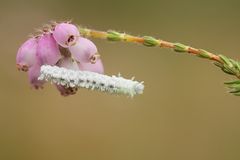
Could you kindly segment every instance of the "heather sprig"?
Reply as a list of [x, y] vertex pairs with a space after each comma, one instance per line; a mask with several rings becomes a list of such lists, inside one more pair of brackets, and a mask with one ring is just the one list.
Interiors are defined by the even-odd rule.
[[50, 81], [55, 84], [57, 89], [63, 97], [75, 94], [80, 86], [81, 87], [113, 94], [125, 94], [132, 97], [137, 94], [141, 94], [144, 88], [143, 84], [133, 80], [133, 79], [128, 80], [121, 77], [112, 76], [112, 77], [104, 75], [104, 67], [96, 46], [93, 42], [88, 39], [81, 36], [77, 27], [69, 22], [62, 22], [58, 23], [54, 22], [49, 25], [45, 25], [40, 31], [25, 42], [20, 48], [16, 58], [17, 68], [22, 71], [28, 72], [29, 82], [36, 89], [44, 88], [42, 87], [46, 81]]
[[[61, 95], [65, 96], [74, 95], [79, 87], [94, 89], [110, 93], [122, 94], [126, 94], [131, 96], [142, 93], [144, 87], [143, 84], [133, 80], [128, 80], [121, 77], [109, 76], [104, 75], [104, 67], [96, 46], [89, 38], [99, 38], [117, 42], [117, 41], [137, 43], [141, 44], [147, 47], [155, 47], [168, 48], [180, 53], [187, 53], [201, 58], [210, 60], [225, 73], [235, 76], [238, 80], [224, 83], [231, 89], [229, 93], [240, 96], [240, 62], [227, 57], [223, 55], [214, 54], [208, 51], [202, 49], [198, 49], [181, 43], [175, 43], [166, 41], [149, 36], [139, 37], [111, 30], [107, 31], [99, 31], [77, 26], [68, 21], [63, 22], [53, 22], [50, 24], [46, 25], [30, 38], [22, 44], [18, 51], [16, 59], [17, 68], [22, 71], [28, 72], [29, 80], [32, 86], [37, 89], [39, 88], [43, 88], [45, 81], [50, 81], [56, 84], [56, 88], [60, 91]], [[73, 86], [71, 74], [75, 76], [74, 84]], [[55, 74], [55, 72], [61, 72], [61, 74]], [[86, 78], [86, 82], [82, 80]]]
[[[104, 39], [117, 42], [117, 41], [138, 43], [148, 47], [155, 47], [168, 48], [180, 53], [187, 53], [201, 58], [206, 59], [213, 61], [216, 66], [220, 68], [224, 72], [230, 75], [232, 75], [239, 79], [240, 79], [240, 62], [227, 57], [223, 55], [218, 55], [202, 49], [198, 49], [181, 43], [174, 43], [166, 41], [149, 36], [144, 36], [142, 37], [130, 35], [125, 33], [121, 33], [116, 31], [110, 30], [105, 32], [103, 31], [99, 31], [78, 26], [79, 30], [81, 36], [91, 38], [97, 38]], [[225, 82], [225, 84], [231, 89], [229, 93], [234, 93], [234, 95], [236, 95], [240, 96], [240, 80], [235, 80], [237, 81]]]

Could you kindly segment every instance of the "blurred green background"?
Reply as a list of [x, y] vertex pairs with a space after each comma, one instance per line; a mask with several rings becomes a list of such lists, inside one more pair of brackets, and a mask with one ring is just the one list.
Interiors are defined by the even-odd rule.
[[135, 76], [137, 80], [145, 80], [145, 93], [132, 99], [121, 96], [113, 96], [81, 89], [76, 95], [67, 98], [61, 97], [52, 84], [47, 84], [43, 90], [37, 91], [30, 89], [26, 73], [18, 72], [15, 67], [15, 56], [19, 47], [35, 29], [51, 20], [64, 20], [73, 19], [74, 23], [88, 27], [101, 30], [113, 29], [137, 35], [149, 35], [175, 42], [179, 42], [208, 50], [218, 54], [224, 54], [238, 60], [240, 49], [239, 41], [240, 31], [240, 0], [189, 0], [185, 1], [143, 0], [100, 1], [94, 0], [83, 1], [79, 0], [51, 1], [46, 0], [36, 1], [16, 1], [9, 0], [0, 2], [0, 42], [1, 46], [0, 79], [0, 160], [73, 160], [77, 159], [90, 160], [155, 160], [159, 159], [168, 160], [240, 160], [240, 108], [239, 104], [240, 98], [227, 94], [223, 81], [234, 78], [226, 75], [208, 61], [184, 54], [177, 54], [170, 50], [157, 48], [148, 48], [140, 45], [121, 43], [113, 43], [102, 40], [94, 40], [98, 48], [104, 63], [106, 74], [110, 75], [121, 72], [123, 76], [128, 78]]

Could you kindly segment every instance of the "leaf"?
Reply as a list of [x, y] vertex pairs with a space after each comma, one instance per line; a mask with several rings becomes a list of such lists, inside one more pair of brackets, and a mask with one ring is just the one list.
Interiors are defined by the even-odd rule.
[[219, 55], [219, 56], [224, 63], [225, 64], [230, 68], [234, 66], [233, 65], [229, 59], [225, 56], [223, 55]]
[[240, 84], [240, 80], [236, 80], [232, 81], [225, 82], [223, 83], [227, 85], [236, 84]]

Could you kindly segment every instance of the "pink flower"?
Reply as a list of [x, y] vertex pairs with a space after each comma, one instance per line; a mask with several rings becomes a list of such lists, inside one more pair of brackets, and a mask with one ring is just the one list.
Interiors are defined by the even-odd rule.
[[22, 45], [19, 49], [16, 58], [17, 68], [20, 70], [24, 71], [28, 71], [29, 67], [30, 67], [35, 64], [37, 59], [36, 55], [37, 45], [37, 40], [34, 38], [30, 38], [24, 43]]
[[85, 38], [80, 37], [74, 46], [70, 46], [69, 49], [74, 59], [81, 63], [87, 63], [92, 62], [90, 63], [95, 63], [99, 55], [97, 55], [98, 51], [97, 48], [93, 42]]
[[75, 44], [78, 39], [78, 38], [80, 35], [80, 34], [77, 27], [75, 25], [67, 23], [60, 23], [59, 25], [58, 23], [54, 29], [53, 34], [54, 39], [58, 42], [57, 43], [63, 47], [67, 48]]
[[104, 73], [104, 69], [101, 59], [98, 59], [95, 64], [89, 63], [79, 63], [79, 66], [80, 70], [87, 71], [95, 72], [98, 73], [102, 74]]
[[[47, 65], [63, 67], [68, 69], [75, 70], [82, 70], [100, 73], [103, 74], [104, 70], [102, 62], [99, 58], [97, 48], [93, 42], [85, 38], [80, 37], [79, 31], [76, 26], [68, 23], [61, 23], [53, 26], [52, 25], [52, 29], [46, 29], [39, 35], [29, 39], [20, 47], [17, 54], [16, 59], [17, 66], [19, 70], [28, 71], [28, 75], [29, 81], [32, 87], [36, 89], [43, 88], [44, 81], [38, 79], [40, 75], [40, 71], [41, 65]], [[71, 86], [63, 86], [59, 84], [55, 86], [60, 92], [62, 96], [67, 96], [75, 94], [77, 92], [77, 88]]]
[[28, 72], [28, 75], [29, 81], [32, 87], [36, 89], [42, 89], [43, 87], [44, 81], [38, 80], [38, 78], [40, 74], [40, 65], [38, 64], [33, 64], [35, 65], [31, 66]]
[[[57, 65], [60, 67], [63, 67], [69, 69], [75, 70], [79, 70], [79, 69], [78, 65], [76, 61], [69, 57], [65, 58], [63, 58], [59, 61]], [[56, 87], [59, 91], [62, 96], [67, 96], [76, 94], [77, 90], [77, 88], [68, 87], [60, 85], [56, 85]]]
[[55, 65], [61, 57], [61, 53], [60, 53], [58, 45], [51, 34], [46, 34], [39, 38], [38, 43], [37, 51], [37, 55], [40, 60], [40, 62], [42, 65], [45, 64], [51, 65]]

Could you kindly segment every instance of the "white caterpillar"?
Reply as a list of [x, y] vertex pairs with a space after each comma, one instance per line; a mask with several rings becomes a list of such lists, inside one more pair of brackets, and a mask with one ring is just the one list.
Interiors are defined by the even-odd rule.
[[128, 95], [132, 97], [137, 94], [142, 94], [144, 89], [144, 87], [143, 82], [139, 82], [132, 80], [134, 79], [129, 80], [119, 76], [109, 76], [87, 71], [77, 71], [64, 68], [61, 68], [56, 66], [43, 65], [41, 68], [40, 75], [38, 79], [41, 80], [49, 81], [58, 85], [60, 85], [68, 87], [80, 87], [89, 89], [93, 90], [97, 90], [113, 94], [123, 94]]

